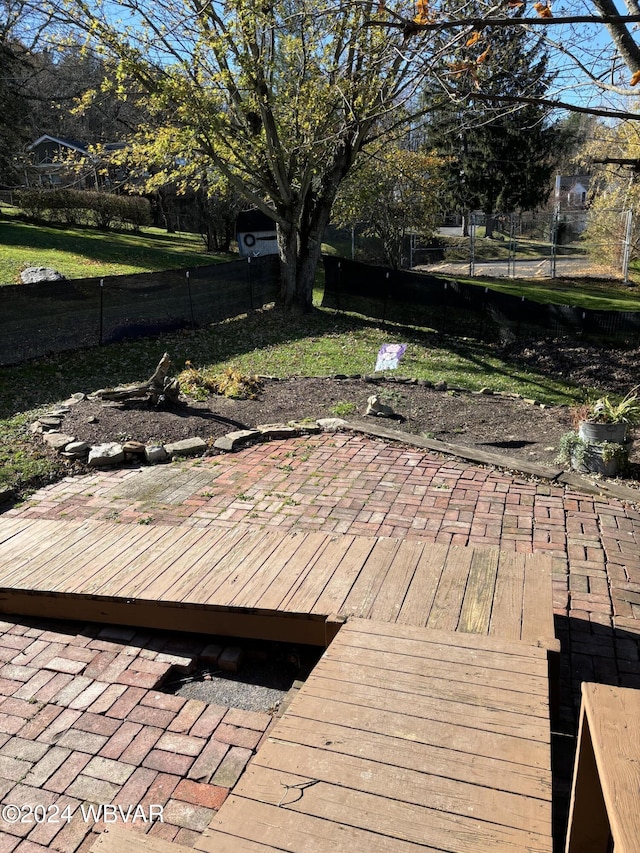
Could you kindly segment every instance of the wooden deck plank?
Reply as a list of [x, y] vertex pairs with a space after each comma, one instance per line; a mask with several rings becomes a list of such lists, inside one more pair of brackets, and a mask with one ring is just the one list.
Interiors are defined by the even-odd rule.
[[[94, 572], [90, 581], [93, 594], [118, 594], [131, 577], [135, 575], [144, 563], [162, 554], [175, 535], [176, 527], [162, 526], [158, 525], [146, 535], [140, 544], [140, 548], [131, 549], [127, 555], [129, 560], [114, 561], [104, 564], [96, 571], [95, 553], [99, 548], [99, 543], [95, 543], [87, 549], [86, 561], [93, 564]], [[87, 581], [80, 576], [75, 585], [67, 584], [68, 591], [79, 593], [88, 591]], [[82, 566], [79, 570], [82, 576]]]
[[386, 577], [400, 546], [400, 540], [381, 538], [376, 541], [372, 550], [365, 561], [346, 598], [341, 606], [337, 608], [337, 613], [342, 616], [364, 617], [369, 611], [381, 589]]
[[[300, 554], [296, 554], [296, 559], [292, 559], [283, 568], [277, 577], [273, 579], [258, 601], [258, 608], [269, 610], [290, 609], [285, 607], [281, 604], [298, 585], [300, 579], [308, 577], [309, 572], [321, 562], [325, 562], [325, 555], [328, 547], [336, 539], [332, 535], [318, 533], [312, 534], [317, 537], [318, 546], [306, 561], [302, 560]], [[309, 546], [311, 546], [314, 540], [310, 540]]]
[[261, 609], [269, 609], [269, 602], [274, 610], [290, 589], [296, 577], [305, 573], [309, 564], [319, 558], [327, 543], [327, 534], [315, 532], [309, 532], [291, 557], [283, 562], [274, 562], [272, 569], [262, 570], [256, 578], [248, 595], [253, 599], [255, 607]]
[[397, 621], [403, 625], [422, 626], [426, 625], [450, 546], [427, 543], [420, 558], [403, 602]]
[[464, 595], [458, 628], [459, 631], [483, 634], [488, 633], [493, 602], [498, 567], [499, 555], [498, 549], [474, 549], [467, 585]]
[[29, 587], [30, 583], [29, 578], [33, 578], [33, 583], [37, 584], [41, 582], [44, 577], [47, 589], [49, 576], [47, 565], [58, 555], [77, 544], [83, 536], [85, 531], [89, 531], [93, 525], [89, 522], [70, 522], [63, 524], [34, 531], [33, 536], [37, 537], [35, 542], [30, 535], [20, 548], [16, 542], [14, 556], [11, 565], [6, 567], [2, 573], [0, 581], [3, 585], [14, 587], [21, 586]]
[[231, 555], [235, 561], [240, 561], [250, 554], [261, 534], [248, 528], [239, 528], [231, 534], [218, 531], [207, 531], [204, 537], [181, 556], [172, 567], [168, 568], [147, 587], [143, 594], [156, 596], [164, 600], [185, 601], [194, 590], [198, 591], [197, 598], [200, 602], [205, 598], [202, 586], [204, 579], [217, 573], [221, 563]]
[[[452, 664], [450, 660], [431, 660], [427, 668], [421, 660], [410, 656], [396, 655], [385, 656], [384, 663], [380, 662], [378, 652], [366, 648], [350, 647], [341, 647], [337, 649], [329, 648], [330, 659], [342, 664], [346, 662], [355, 667], [370, 667], [379, 669], [379, 678], [390, 678], [395, 672], [402, 673], [409, 678], [418, 678], [422, 675], [445, 679]], [[537, 672], [529, 676], [531, 681], [524, 685], [514, 677], [514, 671], [494, 668], [490, 669], [472, 662], [460, 662], [455, 672], [461, 684], [476, 686], [484, 685], [489, 677], [492, 686], [500, 690], [508, 690], [512, 693], [520, 692], [527, 696], [536, 695], [544, 699], [546, 695], [547, 677], [543, 672], [543, 666], [539, 667]]]
[[[168, 542], [164, 543], [164, 548], [160, 554], [155, 551], [148, 555], [148, 560], [143, 560], [141, 564], [137, 564], [134, 571], [127, 573], [126, 581], [120, 594], [131, 599], [143, 599], [142, 591], [152, 584], [154, 579], [166, 570], [171, 568], [174, 563], [183, 553], [206, 537], [206, 529], [190, 529], [175, 528]], [[100, 594], [107, 594], [104, 588]]]
[[[378, 660], [381, 667], [382, 661], [401, 671], [411, 672], [420, 671], [424, 668], [423, 658], [429, 655], [429, 672], [436, 661], [451, 664], [458, 663], [468, 669], [483, 669], [491, 672], [491, 678], [498, 678], [501, 672], [507, 677], [521, 673], [541, 678], [546, 682], [547, 672], [545, 652], [537, 656], [514, 655], [474, 648], [469, 652], [460, 644], [423, 643], [419, 640], [411, 638], [395, 638], [391, 644], [387, 638], [371, 635], [364, 635], [353, 632], [345, 635], [338, 646], [330, 646], [325, 655], [326, 660], [338, 655], [344, 658], [349, 655], [363, 662], [369, 657], [371, 661]], [[379, 651], [385, 651], [384, 659], [376, 656]], [[546, 683], [541, 688], [546, 689]]]
[[425, 549], [425, 543], [418, 540], [406, 540], [401, 542], [382, 585], [374, 599], [364, 615], [371, 619], [392, 622], [397, 622], [403, 604], [420, 559]]
[[515, 829], [526, 826], [528, 831], [541, 834], [548, 830], [551, 820], [551, 804], [547, 797], [537, 798], [500, 791], [464, 781], [450, 779], [447, 775], [433, 774], [429, 767], [419, 770], [403, 768], [377, 760], [334, 753], [291, 743], [268, 741], [258, 752], [234, 792], [249, 799], [252, 787], [259, 788], [260, 783], [253, 774], [258, 768], [309, 777], [334, 786], [383, 797], [394, 791], [395, 797], [406, 803], [463, 817], [486, 821]]
[[479, 786], [486, 785], [488, 779], [499, 779], [502, 790], [528, 797], [551, 799], [551, 777], [542, 766], [529, 766], [510, 762], [507, 756], [484, 757], [476, 755], [471, 761], [468, 754], [444, 747], [402, 740], [389, 733], [364, 731], [336, 723], [297, 716], [287, 712], [270, 733], [270, 740], [287, 742], [309, 746], [319, 750], [379, 761], [401, 768], [423, 771], [427, 768], [430, 773]]
[[218, 853], [215, 828], [222, 826], [226, 835], [268, 845], [273, 850], [286, 850], [292, 853], [357, 853], [422, 853], [436, 849], [400, 840], [371, 831], [300, 813], [293, 813], [288, 809], [239, 797], [233, 794], [224, 802], [224, 824], [220, 818], [222, 810], [213, 818], [210, 828], [199, 841], [197, 849], [211, 853]]
[[4, 543], [27, 530], [36, 523], [36, 519], [8, 518], [2, 518], [2, 524], [0, 527], [0, 549]]
[[100, 576], [104, 569], [111, 566], [120, 570], [123, 565], [127, 565], [138, 549], [139, 543], [148, 541], [144, 531], [132, 529], [122, 530], [119, 535], [108, 522], [98, 530], [94, 529], [91, 534], [78, 540], [77, 544], [58, 557], [53, 559], [42, 570], [55, 576], [55, 581], [49, 588], [53, 591], [69, 593], [79, 588], [84, 592], [89, 591], [96, 576]]
[[353, 542], [334, 573], [330, 577], [309, 612], [326, 615], [333, 613], [339, 613], [349, 593], [365, 562], [369, 556], [377, 540], [372, 537], [359, 537]]
[[[16, 528], [12, 520], [8, 520], [9, 524], [9, 535], [5, 537], [0, 545], [0, 569], [4, 569], [15, 562], [16, 557], [28, 551], [30, 547], [35, 547], [52, 531], [58, 526], [53, 520], [38, 520], [28, 523], [24, 523]], [[0, 530], [4, 530], [7, 521], [0, 519]]]
[[522, 611], [524, 591], [524, 580], [526, 555], [515, 552], [501, 552], [489, 628], [490, 636], [520, 640], [522, 636]]
[[553, 611], [548, 607], [548, 603], [552, 598], [552, 559], [545, 555], [536, 554], [530, 556], [525, 565], [525, 576], [522, 614], [522, 639], [531, 642], [535, 642], [554, 636], [554, 624]]
[[445, 564], [443, 568], [430, 612], [425, 626], [433, 629], [456, 630], [459, 622], [460, 613], [471, 565], [474, 548], [457, 548], [451, 547], [448, 552]]
[[[343, 635], [343, 639], [358, 635], [394, 638], [405, 640], [414, 640], [420, 643], [432, 643], [460, 647], [461, 640], [457, 632], [424, 628], [396, 623], [384, 623], [377, 620], [359, 619], [349, 619], [347, 634]], [[547, 657], [541, 646], [523, 641], [478, 634], [465, 634], [464, 644], [466, 648], [522, 657], [542, 661]]]
[[210, 568], [214, 567], [227, 554], [243, 546], [243, 542], [249, 534], [248, 528], [239, 528], [219, 536], [215, 533], [213, 538], [210, 531], [205, 531], [204, 535], [182, 552], [178, 554], [171, 565], [166, 566], [162, 572], [149, 579], [146, 585], [139, 590], [139, 595], [148, 599], [181, 601], [181, 594], [175, 590], [185, 585], [190, 585], [199, 582], [204, 573], [190, 572], [191, 566], [203, 556], [208, 559]]
[[[520, 850], [530, 853], [549, 853], [548, 840], [542, 835], [480, 820], [475, 816], [462, 816], [420, 806], [387, 796], [379, 796], [339, 785], [326, 784], [312, 776], [278, 772], [252, 764], [244, 774], [238, 786], [238, 795], [247, 798], [247, 817], [251, 816], [253, 803], [273, 805], [279, 811], [320, 818], [336, 826], [355, 828], [360, 831], [375, 830], [378, 835], [394, 841], [422, 845], [451, 853], [513, 853]], [[309, 783], [302, 789], [290, 788], [283, 793], [283, 787]]]
[[538, 743], [523, 737], [501, 735], [443, 721], [426, 720], [398, 711], [385, 711], [359, 707], [356, 718], [352, 707], [347, 703], [327, 703], [310, 696], [305, 698], [302, 712], [300, 703], [290, 705], [289, 713], [293, 715], [304, 715], [306, 719], [326, 720], [332, 723], [383, 734], [387, 733], [403, 740], [451, 749], [451, 745], [455, 744], [455, 751], [471, 756], [480, 755], [489, 758], [499, 755], [505, 755], [514, 763], [530, 766], [543, 765], [548, 761], [548, 744]]
[[342, 535], [333, 539], [328, 545], [322, 561], [310, 564], [307, 572], [281, 603], [281, 607], [290, 611], [307, 612], [311, 611], [325, 588], [334, 574], [341, 571], [340, 567], [357, 537], [350, 535]]
[[262, 566], [282, 544], [285, 537], [280, 531], [269, 531], [261, 534], [247, 560], [234, 560], [232, 553], [220, 564], [216, 573], [205, 579], [199, 590], [194, 589], [190, 596], [194, 598], [204, 597], [208, 604], [224, 606], [235, 597], [237, 593], [255, 573], [259, 572]]
[[182, 550], [186, 550], [204, 537], [205, 531], [201, 529], [161, 526], [162, 535], [139, 554], [134, 554], [132, 559], [125, 567], [113, 566], [113, 570], [103, 569], [86, 590], [96, 595], [111, 596], [126, 594], [132, 597], [137, 597], [138, 590], [144, 587], [148, 580], [161, 572]]
[[[490, 709], [502, 708], [506, 702], [507, 707], [515, 713], [548, 720], [548, 708], [544, 696], [538, 693], [522, 692], [505, 688], [497, 688], [492, 684], [464, 681], [459, 666], [456, 671], [457, 680], [453, 681], [449, 676], [450, 664], [443, 664], [430, 669], [422, 674], [396, 672], [394, 676], [394, 688], [400, 700], [410, 703], [415, 696], [428, 696], [445, 700], [457, 701]], [[340, 659], [340, 675], [348, 685], [377, 686], [381, 681], [381, 672], [379, 666], [356, 664]], [[336, 669], [332, 667], [328, 672], [322, 659], [313, 670], [313, 678], [327, 678], [337, 679]]]
[[304, 532], [287, 536], [267, 558], [258, 571], [252, 573], [244, 584], [238, 587], [230, 603], [233, 607], [256, 607], [258, 601], [273, 579], [277, 578], [279, 573], [289, 560], [295, 560], [298, 553], [305, 566], [318, 548], [319, 544], [314, 534]]
[[[386, 688], [373, 685], [349, 684], [345, 681], [313, 675], [308, 677], [306, 695], [322, 700], [341, 702], [357, 706], [364, 706], [383, 711], [395, 711], [400, 704], [411, 715], [425, 719], [457, 724], [492, 732], [546, 742], [550, 740], [548, 715], [541, 717], [530, 716], [501, 708], [488, 708], [476, 703], [472, 707], [458, 699], [449, 698], [443, 690], [439, 697], [413, 694], [408, 697]], [[452, 683], [457, 681], [456, 667], [451, 670], [450, 678]]]

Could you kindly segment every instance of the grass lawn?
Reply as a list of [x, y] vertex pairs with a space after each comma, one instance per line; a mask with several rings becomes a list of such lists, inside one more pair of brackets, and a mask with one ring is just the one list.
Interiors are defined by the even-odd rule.
[[447, 381], [449, 385], [479, 390], [483, 387], [520, 393], [546, 402], [568, 403], [580, 396], [580, 389], [540, 373], [529, 372], [504, 360], [489, 346], [476, 341], [447, 338], [428, 330], [416, 328], [383, 329], [374, 321], [355, 315], [338, 315], [324, 308], [309, 316], [297, 316], [279, 308], [269, 308], [210, 327], [171, 335], [158, 339], [125, 342], [75, 353], [56, 355], [24, 365], [0, 368], [0, 486], [12, 486], [25, 493], [45, 479], [59, 477], [62, 465], [50, 463], [39, 454], [33, 454], [27, 441], [29, 423], [41, 412], [72, 393], [148, 379], [165, 349], [171, 355], [176, 375], [183, 369], [185, 362], [220, 373], [228, 366], [248, 372], [279, 376], [372, 373], [380, 344], [395, 340], [409, 345], [398, 375]]
[[26, 223], [7, 213], [7, 207], [3, 206], [0, 221], [0, 284], [15, 284], [21, 270], [29, 266], [52, 266], [68, 278], [96, 277], [158, 271], [169, 269], [201, 266], [229, 259], [228, 255], [211, 255], [204, 252], [202, 239], [196, 234], [167, 234], [158, 228], [143, 228], [140, 233], [100, 231], [96, 229], [43, 226]]
[[[196, 367], [219, 373], [229, 366], [243, 371], [284, 377], [292, 375], [371, 374], [380, 344], [394, 340], [409, 344], [398, 374], [476, 390], [483, 387], [517, 393], [549, 403], [568, 403], [580, 396], [581, 390], [551, 376], [526, 370], [504, 359], [494, 347], [474, 340], [451, 338], [428, 329], [387, 326], [384, 330], [378, 322], [356, 315], [340, 315], [323, 308], [308, 316], [299, 316], [274, 307], [212, 326], [153, 339], [121, 343], [74, 353], [54, 355], [28, 364], [0, 368], [0, 486], [13, 486], [23, 494], [48, 478], [60, 477], [62, 463], [50, 461], [29, 442], [28, 425], [38, 414], [77, 391], [89, 392], [101, 387], [142, 380], [150, 376], [164, 350], [169, 351], [177, 375], [188, 360]], [[54, 265], [69, 277], [155, 270], [211, 263], [213, 257], [202, 252], [199, 238], [193, 235], [167, 235], [151, 228], [138, 235], [105, 233], [88, 229], [41, 228], [6, 217], [0, 221], [0, 278], [12, 279], [24, 264]], [[635, 292], [591, 282], [556, 282], [470, 281], [474, 284], [494, 287], [545, 301], [566, 301], [565, 292], [600, 301], [598, 307], [616, 302], [627, 309]], [[316, 304], [320, 303], [322, 278], [319, 271]]]
[[620, 281], [585, 278], [539, 279], [522, 279], [514, 280], [503, 278], [447, 276], [461, 282], [480, 287], [487, 287], [494, 290], [543, 303], [577, 306], [594, 310], [611, 311], [640, 311], [640, 287], [634, 284], [626, 285]]

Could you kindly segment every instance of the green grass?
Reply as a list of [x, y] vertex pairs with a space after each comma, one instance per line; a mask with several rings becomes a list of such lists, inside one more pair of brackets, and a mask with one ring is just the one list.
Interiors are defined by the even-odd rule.
[[89, 392], [101, 387], [142, 380], [150, 376], [165, 349], [170, 353], [176, 375], [189, 359], [194, 367], [221, 372], [230, 367], [244, 372], [281, 376], [372, 373], [380, 344], [394, 340], [409, 344], [397, 375], [446, 382], [450, 385], [478, 390], [483, 387], [522, 394], [549, 403], [569, 403], [581, 397], [581, 390], [554, 377], [527, 370], [502, 358], [495, 348], [476, 341], [444, 337], [426, 329], [400, 327], [383, 329], [374, 321], [355, 315], [339, 315], [321, 308], [309, 316], [298, 316], [279, 308], [269, 308], [207, 328], [168, 335], [162, 338], [120, 343], [76, 353], [60, 354], [22, 365], [0, 368], [0, 486], [12, 486], [22, 493], [61, 475], [62, 462], [50, 463], [31, 441], [28, 425], [40, 413], [77, 391]]
[[14, 216], [7, 216], [7, 208], [3, 206], [0, 221], [0, 284], [12, 284], [18, 282], [21, 270], [29, 266], [52, 266], [68, 278], [97, 277], [159, 271], [168, 269], [201, 266], [230, 258], [225, 255], [215, 255], [204, 253], [202, 238], [193, 234], [167, 234], [158, 228], [143, 228], [140, 233], [103, 231], [87, 228], [71, 228], [35, 225], [20, 221]]
[[489, 287], [490, 289], [547, 304], [555, 304], [575, 306], [594, 310], [613, 311], [640, 311], [640, 287], [634, 284], [626, 285], [619, 281], [585, 278], [540, 279], [516, 280], [489, 277], [475, 278], [456, 276], [446, 276], [479, 287]]
[[[357, 315], [337, 315], [328, 309], [319, 309], [309, 316], [298, 316], [276, 307], [205, 328], [152, 339], [115, 344], [78, 353], [58, 354], [22, 365], [0, 368], [0, 485], [14, 486], [23, 495], [41, 483], [60, 476], [65, 467], [61, 461], [51, 462], [33, 441], [27, 425], [39, 414], [76, 391], [87, 391], [148, 378], [165, 350], [169, 351], [177, 375], [189, 360], [193, 366], [221, 374], [230, 367], [246, 374], [295, 375], [372, 374], [380, 344], [395, 341], [409, 344], [397, 375], [447, 382], [449, 386], [478, 390], [483, 387], [520, 394], [548, 403], [568, 403], [580, 398], [582, 390], [553, 376], [525, 369], [503, 357], [495, 347], [474, 340], [451, 338], [427, 329], [388, 325], [385, 329], [376, 321]], [[191, 235], [168, 235], [150, 229], [140, 235], [104, 233], [87, 229], [37, 228], [9, 218], [0, 221], [0, 270], [32, 264], [57, 266], [67, 275], [104, 275], [117, 272], [134, 272], [209, 263], [213, 258], [200, 251], [199, 239]], [[633, 292], [590, 282], [515, 282], [499, 280], [471, 281], [474, 285], [489, 286], [546, 301], [565, 301], [564, 289], [608, 303], [636, 298]], [[322, 294], [322, 277], [319, 271], [315, 296], [318, 305]]]

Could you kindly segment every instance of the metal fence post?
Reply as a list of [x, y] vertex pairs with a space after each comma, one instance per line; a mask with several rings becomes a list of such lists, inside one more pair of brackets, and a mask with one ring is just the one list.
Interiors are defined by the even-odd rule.
[[99, 287], [99, 346], [102, 346], [103, 342], [103, 295], [104, 279], [101, 277]]
[[507, 273], [510, 278], [515, 278], [516, 272], [516, 234], [515, 215], [513, 212], [510, 216], [509, 241], [508, 250], [507, 269]]
[[625, 222], [625, 229], [622, 258], [622, 268], [623, 280], [626, 285], [629, 281], [629, 266], [631, 249], [633, 220], [633, 211], [630, 209], [624, 212]]
[[190, 283], [190, 272], [188, 269], [185, 273], [187, 285], [188, 292], [189, 306], [190, 310], [191, 324], [192, 329], [195, 328], [195, 323], [193, 307], [191, 286]]
[[475, 276], [475, 254], [476, 228], [475, 215], [470, 213], [469, 220], [469, 273], [470, 277]]
[[559, 212], [556, 208], [552, 216], [550, 240], [551, 238], [550, 267], [550, 275], [551, 279], [556, 279], [557, 245], [559, 218]]

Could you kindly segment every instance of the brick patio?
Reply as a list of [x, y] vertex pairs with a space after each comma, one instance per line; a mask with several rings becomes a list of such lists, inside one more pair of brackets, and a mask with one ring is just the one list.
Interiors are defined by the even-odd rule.
[[[208, 641], [176, 635], [160, 636], [121, 627], [83, 626], [18, 619], [0, 623], [0, 803], [20, 806], [37, 804], [48, 809], [49, 821], [38, 823], [25, 814], [25, 823], [0, 819], [0, 853], [35, 853], [49, 849], [69, 853], [88, 850], [106, 823], [83, 818], [81, 807], [111, 803], [124, 809], [141, 805], [147, 818], [150, 805], [163, 807], [163, 822], [148, 823], [140, 816], [130, 824], [131, 828], [191, 847], [235, 785], [273, 718], [267, 714], [224, 707], [159, 692], [155, 687], [173, 670], [189, 671]], [[71, 820], [60, 814], [68, 806]]]
[[[458, 545], [496, 545], [505, 550], [548, 552], [554, 558], [554, 600], [558, 636], [562, 642], [562, 730], [573, 735], [581, 680], [589, 680], [640, 688], [640, 512], [620, 501], [583, 494], [565, 487], [518, 476], [366, 437], [326, 433], [320, 435], [256, 445], [239, 453], [161, 467], [101, 472], [68, 479], [39, 491], [28, 503], [9, 511], [8, 516], [47, 518], [102, 518], [128, 523], [232, 527], [243, 522], [261, 527], [425, 539]], [[175, 732], [146, 715], [155, 708], [139, 699], [122, 717], [123, 724]], [[59, 653], [62, 668], [50, 676], [59, 680], [48, 700], [57, 708], [56, 690], [66, 690], [78, 666], [90, 662]], [[113, 678], [102, 675], [94, 680], [116, 681], [110, 688], [150, 691], [149, 683], [128, 682], [127, 668]], [[148, 755], [139, 772], [163, 774], [163, 767]], [[193, 827], [176, 822], [176, 838], [186, 844]], [[63, 712], [80, 715], [79, 695], [70, 700]], [[245, 741], [229, 749], [252, 749]], [[195, 758], [186, 752], [182, 759], [185, 766]], [[25, 667], [10, 657], [6, 666]], [[3, 695], [16, 697], [13, 684]], [[23, 670], [10, 670], [15, 681]], [[76, 676], [89, 678], [82, 667]], [[202, 738], [189, 730], [180, 734]], [[87, 682], [86, 691], [99, 689]], [[46, 692], [49, 681], [38, 688]]]

